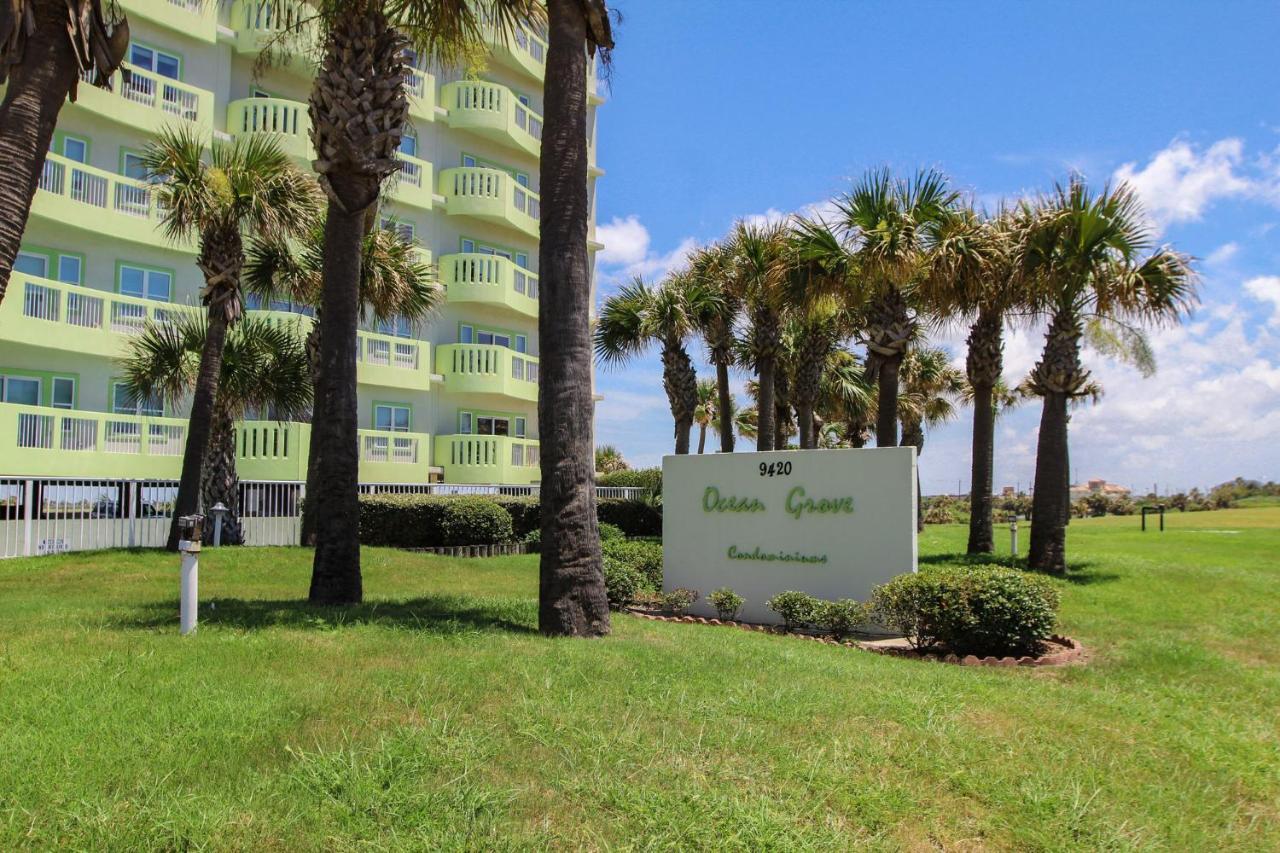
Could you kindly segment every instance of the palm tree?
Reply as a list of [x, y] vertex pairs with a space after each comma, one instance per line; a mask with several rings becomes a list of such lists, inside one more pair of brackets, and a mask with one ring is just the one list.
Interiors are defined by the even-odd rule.
[[697, 382], [697, 405], [694, 411], [694, 422], [699, 428], [698, 452], [699, 456], [704, 453], [708, 427], [720, 431], [720, 415], [718, 407], [718, 388], [715, 381], [703, 379]]
[[[420, 325], [436, 315], [445, 302], [444, 288], [438, 284], [435, 267], [424, 262], [418, 246], [395, 228], [377, 228], [365, 235], [362, 247], [359, 315], [361, 322], [376, 325], [405, 318], [411, 325]], [[316, 306], [320, 304], [324, 256], [323, 227], [318, 222], [302, 240], [254, 239], [248, 247], [243, 275], [245, 290], [256, 295], [265, 303], [281, 298], [303, 305]], [[313, 387], [319, 387], [321, 323], [313, 323], [307, 337], [307, 349], [311, 366]], [[304, 501], [300, 526], [300, 542], [305, 545], [314, 545], [317, 522], [314, 501]], [[320, 471], [318, 443], [313, 441], [309, 446], [306, 495], [314, 495], [318, 489]]]
[[0, 3], [0, 86], [7, 85], [0, 107], [0, 176], [0, 301], [4, 297], [62, 105], [69, 99], [74, 102], [82, 78], [105, 89], [124, 58], [129, 42], [129, 24], [114, 2], [98, 0], [6, 0]]
[[[956, 415], [955, 402], [962, 399], [966, 383], [964, 373], [950, 365], [949, 356], [945, 350], [934, 348], [916, 348], [909, 351], [904, 359], [901, 372], [902, 390], [899, 400], [899, 415], [902, 426], [902, 446], [915, 446], [918, 459], [923, 450], [926, 430], [950, 420]], [[917, 460], [917, 529], [923, 532], [922, 498], [919, 485], [919, 469]]]
[[876, 387], [867, 380], [865, 368], [858, 357], [847, 350], [839, 349], [829, 355], [826, 366], [823, 371], [819, 394], [815, 407], [817, 419], [822, 421], [824, 426], [839, 426], [841, 445], [856, 448], [863, 448], [870, 436], [870, 428], [876, 418]]
[[595, 449], [595, 468], [598, 473], [615, 473], [621, 471], [629, 470], [629, 465], [618, 448], [612, 445], [601, 445]]
[[[241, 544], [243, 539], [239, 521], [239, 482], [236, 467], [236, 423], [252, 410], [270, 411], [282, 422], [304, 417], [312, 405], [309, 360], [299, 330], [248, 317], [227, 334], [219, 376], [210, 437], [203, 468], [201, 495], [205, 508], [221, 503], [230, 509], [223, 522], [223, 544]], [[194, 391], [200, 372], [202, 356], [211, 325], [210, 319], [188, 313], [173, 323], [149, 324], [141, 335], [131, 340], [122, 365], [126, 389], [137, 399], [161, 398], [174, 405], [182, 402]]]
[[928, 253], [932, 227], [943, 218], [958, 196], [947, 187], [946, 177], [934, 170], [921, 170], [910, 182], [894, 178], [888, 169], [869, 171], [851, 191], [836, 201], [840, 222], [856, 256], [866, 294], [867, 306], [864, 335], [868, 350], [867, 365], [868, 377], [877, 381], [879, 394], [876, 431], [877, 447], [897, 446], [899, 370], [919, 324], [912, 305], [913, 289]]
[[[689, 274], [719, 297], [705, 302], [707, 309], [695, 317], [700, 332], [707, 345], [709, 361], [716, 367], [717, 411], [732, 411], [733, 402], [729, 371], [735, 362], [734, 354], [737, 344], [735, 329], [742, 308], [741, 301], [731, 286], [733, 256], [724, 243], [719, 243], [697, 250], [689, 261]], [[721, 453], [731, 453], [734, 449], [734, 429], [720, 429], [719, 433]]]
[[777, 361], [783, 349], [783, 324], [788, 306], [786, 241], [787, 227], [785, 223], [767, 224], [751, 224], [738, 222], [729, 240], [729, 250], [733, 255], [732, 275], [729, 281], [730, 290], [743, 302], [748, 328], [743, 344], [748, 355], [746, 363], [755, 369], [758, 379], [758, 420], [756, 432], [757, 451], [774, 450], [776, 427], [775, 392]]
[[214, 140], [206, 160], [204, 139], [186, 127], [162, 132], [143, 154], [143, 164], [156, 184], [157, 201], [164, 214], [162, 229], [173, 240], [199, 238], [197, 262], [206, 282], [200, 298], [207, 308], [208, 326], [191, 403], [190, 420], [181, 475], [167, 547], [176, 551], [179, 536], [178, 519], [197, 511], [202, 463], [206, 454], [227, 331], [242, 315], [241, 275], [244, 262], [243, 238], [246, 233], [281, 239], [305, 229], [318, 213], [319, 198], [314, 181], [295, 166], [273, 137], [259, 136], [227, 143]]
[[1099, 193], [1091, 192], [1081, 177], [1073, 176], [1066, 186], [1059, 184], [1053, 193], [1023, 207], [1023, 215], [1031, 218], [1021, 253], [1021, 273], [1032, 286], [1037, 307], [1050, 316], [1043, 354], [1031, 373], [1031, 389], [1044, 400], [1038, 441], [1029, 564], [1035, 569], [1060, 574], [1066, 572], [1065, 535], [1068, 476], [1068, 403], [1086, 391], [1090, 375], [1080, 362], [1080, 343], [1089, 322], [1114, 341], [1133, 341], [1138, 325], [1177, 322], [1194, 304], [1197, 278], [1189, 257], [1167, 248], [1152, 249], [1152, 239], [1140, 201], [1130, 186], [1106, 187]]
[[701, 304], [715, 299], [715, 295], [703, 288], [699, 282], [685, 273], [673, 273], [658, 288], [650, 288], [639, 276], [604, 302], [597, 321], [594, 340], [596, 356], [606, 366], [620, 366], [653, 343], [660, 345], [663, 368], [663, 381], [675, 425], [675, 454], [689, 453], [691, 431], [698, 402], [698, 387], [695, 368], [685, 346], [695, 331], [694, 318]]

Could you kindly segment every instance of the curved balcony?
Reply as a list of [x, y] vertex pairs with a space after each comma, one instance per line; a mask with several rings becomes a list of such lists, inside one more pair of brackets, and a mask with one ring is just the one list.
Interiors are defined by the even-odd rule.
[[435, 77], [429, 73], [415, 68], [410, 68], [407, 75], [406, 86], [409, 97], [409, 108], [410, 114], [419, 119], [430, 122], [436, 121], [436, 106]]
[[32, 216], [43, 217], [59, 227], [69, 227], [152, 246], [186, 252], [195, 251], [189, 243], [173, 243], [158, 228], [161, 218], [153, 185], [90, 166], [52, 153], [48, 153], [31, 211]]
[[289, 60], [288, 65], [300, 71], [314, 72], [313, 57], [304, 55], [315, 46], [314, 11], [309, 11], [304, 3], [287, 0], [236, 0], [232, 7], [229, 20], [236, 33], [234, 48], [238, 53], [256, 55], [265, 49], [277, 48], [299, 54]]
[[480, 81], [461, 81], [448, 84], [442, 88], [441, 96], [448, 113], [448, 122], [451, 128], [465, 130], [536, 157], [540, 154], [543, 123], [542, 117], [520, 102], [511, 90], [499, 84]]
[[422, 341], [360, 330], [357, 335], [357, 382], [361, 384], [425, 391], [430, 387], [431, 368], [429, 343]]
[[540, 481], [540, 443], [535, 440], [503, 436], [469, 435], [444, 435], [435, 437], [434, 462], [444, 468], [445, 483], [470, 484], [532, 484]]
[[230, 102], [227, 108], [227, 133], [238, 139], [263, 134], [276, 135], [284, 151], [296, 159], [310, 162], [314, 157], [310, 140], [311, 123], [307, 104], [291, 100], [272, 98], [248, 98]]
[[186, 36], [212, 44], [217, 40], [217, 18], [218, 4], [204, 0], [120, 0], [120, 4], [132, 16], [137, 16], [173, 30]]
[[511, 69], [529, 76], [540, 83], [544, 81], [548, 46], [547, 41], [539, 35], [522, 26], [516, 27], [511, 33], [501, 34], [494, 25], [489, 25], [486, 32], [486, 37], [491, 46], [493, 58]]
[[184, 120], [197, 125], [206, 134], [213, 128], [214, 96], [212, 92], [137, 68], [116, 71], [112, 77], [110, 90], [90, 85], [87, 75], [82, 75], [74, 108], [88, 111], [99, 117], [153, 134], [165, 126]]
[[538, 275], [518, 266], [511, 260], [495, 255], [476, 253], [461, 253], [442, 256], [439, 261], [440, 278], [446, 289], [449, 304], [484, 304], [506, 309], [528, 318], [536, 318], [538, 314]]
[[479, 344], [451, 344], [438, 346], [436, 350], [436, 367], [445, 378], [445, 389], [451, 393], [468, 393], [498, 395], [536, 403], [538, 392], [538, 359], [505, 347]]
[[509, 174], [500, 170], [481, 167], [460, 167], [441, 171], [439, 181], [439, 191], [446, 199], [446, 210], [448, 214], [470, 216], [513, 228], [536, 238], [539, 233], [540, 197], [519, 183]]
[[399, 152], [398, 157], [402, 167], [393, 177], [387, 189], [390, 200], [427, 210], [433, 208], [434, 185], [432, 164], [423, 160]]

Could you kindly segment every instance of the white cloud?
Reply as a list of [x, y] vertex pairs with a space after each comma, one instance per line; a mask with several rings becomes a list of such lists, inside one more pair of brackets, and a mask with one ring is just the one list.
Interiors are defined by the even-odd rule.
[[1215, 266], [1223, 264], [1229, 261], [1238, 254], [1240, 247], [1237, 242], [1232, 241], [1225, 244], [1216, 249], [1207, 256], [1205, 260], [1206, 264]]
[[1172, 223], [1199, 220], [1206, 209], [1219, 199], [1249, 195], [1256, 190], [1254, 182], [1240, 173], [1244, 158], [1244, 144], [1238, 137], [1219, 140], [1203, 151], [1184, 140], [1177, 140], [1154, 155], [1146, 165], [1139, 169], [1134, 162], [1125, 163], [1116, 170], [1114, 176], [1118, 180], [1128, 182], [1142, 198], [1155, 224], [1161, 228]]
[[596, 231], [596, 240], [604, 244], [604, 249], [598, 254], [597, 259], [601, 264], [612, 266], [626, 266], [642, 261], [648, 252], [650, 241], [649, 232], [636, 216], [632, 215], [624, 219], [614, 218], [607, 224], [598, 225]]
[[1269, 323], [1274, 326], [1280, 326], [1280, 276], [1258, 276], [1245, 281], [1243, 285], [1244, 291], [1257, 301], [1271, 304], [1273, 313]]

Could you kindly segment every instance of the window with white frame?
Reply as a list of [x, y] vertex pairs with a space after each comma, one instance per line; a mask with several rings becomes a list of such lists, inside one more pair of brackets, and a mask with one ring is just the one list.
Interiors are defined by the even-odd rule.
[[112, 413], [119, 414], [150, 416], [164, 416], [163, 399], [158, 394], [146, 399], [140, 399], [131, 393], [125, 383], [115, 382], [112, 386]]
[[374, 428], [382, 431], [409, 432], [411, 424], [411, 410], [409, 406], [394, 404], [377, 404], [375, 408]]
[[159, 301], [170, 301], [172, 292], [173, 276], [170, 272], [122, 264], [119, 268], [119, 290], [121, 294]]
[[35, 406], [40, 405], [41, 393], [41, 379], [34, 377], [10, 374], [0, 374], [0, 400], [7, 403]]

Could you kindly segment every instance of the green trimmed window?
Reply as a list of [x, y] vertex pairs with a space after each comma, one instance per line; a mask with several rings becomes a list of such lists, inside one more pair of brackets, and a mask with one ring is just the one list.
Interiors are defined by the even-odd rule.
[[171, 300], [173, 285], [173, 272], [126, 264], [120, 264], [118, 270], [118, 289], [121, 294], [166, 302]]
[[0, 401], [17, 404], [33, 406], [39, 406], [41, 397], [41, 379], [37, 377], [11, 373], [9, 374], [0, 374]]
[[386, 403], [379, 403], [374, 406], [374, 426], [376, 430], [396, 432], [408, 432], [411, 428], [411, 407], [406, 405]]
[[150, 416], [163, 416], [164, 412], [163, 401], [159, 396], [154, 396], [148, 399], [140, 400], [130, 393], [124, 382], [113, 382], [111, 395], [112, 413], [119, 414]]

